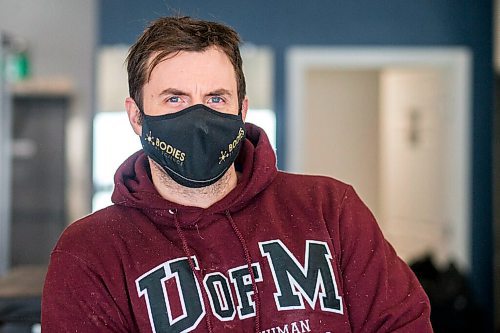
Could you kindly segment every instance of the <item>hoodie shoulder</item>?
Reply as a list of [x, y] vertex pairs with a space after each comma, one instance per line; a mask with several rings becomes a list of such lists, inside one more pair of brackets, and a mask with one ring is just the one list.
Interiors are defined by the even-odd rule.
[[304, 211], [317, 210], [331, 216], [338, 216], [347, 194], [352, 187], [345, 183], [331, 177], [312, 175], [296, 174], [280, 171], [268, 189], [268, 194], [272, 195], [276, 203], [280, 202], [285, 205], [293, 204], [301, 207]]
[[132, 208], [114, 205], [108, 207], [95, 212], [84, 217], [67, 226], [61, 235], [53, 251], [61, 251], [70, 253], [77, 256], [87, 253], [95, 247], [100, 248], [106, 247], [110, 240], [120, 234], [126, 232], [127, 229], [136, 228], [133, 223], [129, 223]]
[[316, 175], [298, 174], [280, 171], [279, 171], [275, 181], [278, 186], [294, 191], [295, 190], [299, 191], [304, 190], [310, 191], [311, 190], [319, 191], [322, 193], [328, 193], [343, 197], [344, 193], [353, 187], [352, 186], [339, 180], [328, 176]]

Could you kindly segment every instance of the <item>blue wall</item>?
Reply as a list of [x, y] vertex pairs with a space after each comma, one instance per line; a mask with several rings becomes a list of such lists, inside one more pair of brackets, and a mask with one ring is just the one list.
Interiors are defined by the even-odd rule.
[[[285, 0], [265, 1], [261, 0], [245, 1], [223, 0], [216, 1], [100, 0], [100, 45], [123, 43], [132, 44], [149, 21], [159, 16], [181, 14], [223, 22], [235, 28], [241, 35], [244, 41], [259, 45], [271, 46], [275, 52], [276, 60], [275, 79], [275, 107], [279, 123], [283, 124], [286, 119], [285, 100], [285, 77], [284, 60], [286, 48], [292, 45], [364, 45], [433, 46], [467, 46], [473, 51], [473, 94], [472, 141], [473, 155], [471, 163], [472, 177], [472, 272], [471, 277], [477, 297], [483, 306], [491, 310], [493, 302], [492, 235], [492, 141], [493, 85], [492, 43], [493, 37], [493, 0], [391, 0], [323, 0], [309, 1]], [[278, 129], [278, 150], [284, 153], [284, 129], [282, 125]], [[279, 155], [279, 165], [283, 167], [285, 156]]]

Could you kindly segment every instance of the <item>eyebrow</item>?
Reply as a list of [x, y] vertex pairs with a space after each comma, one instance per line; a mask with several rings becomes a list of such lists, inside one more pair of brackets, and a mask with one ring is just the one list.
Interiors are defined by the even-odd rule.
[[164, 90], [159, 94], [159, 96], [170, 95], [182, 95], [180, 96], [188, 95], [187, 93], [175, 88], [168, 88]]
[[[189, 94], [181, 90], [174, 88], [167, 88], [160, 93], [159, 96], [172, 95], [176, 95], [185, 96], [189, 95]], [[222, 88], [214, 90], [208, 93], [207, 96], [218, 96], [222, 95], [223, 96], [225, 95], [231, 97], [232, 95], [230, 91], [226, 89]]]
[[211, 92], [208, 94], [206, 95], [211, 96], [216, 96], [221, 95], [232, 96], [231, 92], [229, 90], [221, 88]]

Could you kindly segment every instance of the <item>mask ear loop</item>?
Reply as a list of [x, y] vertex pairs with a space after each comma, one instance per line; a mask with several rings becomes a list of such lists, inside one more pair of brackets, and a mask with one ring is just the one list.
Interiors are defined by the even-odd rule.
[[238, 101], [238, 115], [240, 115], [243, 122], [244, 124], [245, 122], [245, 120], [243, 118], [242, 107], [243, 109], [243, 101], [239, 102], [241, 101]]
[[143, 124], [144, 117], [145, 113], [139, 107], [135, 99], [132, 99], [134, 102], [136, 109], [137, 113], [138, 111], [137, 123], [142, 126]]
[[144, 117], [144, 112], [142, 111], [138, 108], [137, 109], [138, 115], [137, 119], [137, 123], [142, 126], [143, 125]]

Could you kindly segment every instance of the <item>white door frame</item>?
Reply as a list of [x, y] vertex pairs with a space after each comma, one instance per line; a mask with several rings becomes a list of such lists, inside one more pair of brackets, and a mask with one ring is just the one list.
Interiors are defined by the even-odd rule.
[[303, 140], [304, 132], [301, 125], [307, 120], [303, 111], [306, 76], [307, 71], [313, 69], [337, 70], [344, 69], [380, 69], [397, 66], [408, 67], [415, 67], [419, 66], [434, 67], [446, 70], [451, 77], [450, 84], [451, 97], [450, 104], [455, 113], [454, 120], [450, 134], [451, 140], [454, 144], [449, 146], [449, 165], [454, 167], [449, 168], [450, 175], [455, 181], [451, 184], [455, 187], [449, 191], [453, 194], [452, 203], [455, 214], [453, 218], [455, 229], [451, 237], [455, 260], [461, 268], [469, 269], [471, 260], [470, 245], [470, 176], [471, 142], [470, 128], [471, 114], [471, 73], [472, 59], [470, 51], [466, 48], [455, 47], [306, 47], [301, 46], [288, 49], [286, 55], [287, 84], [286, 89], [287, 114], [286, 131], [286, 165], [288, 170], [295, 172], [303, 172], [302, 156], [304, 152]]
[[[12, 135], [12, 122], [11, 97], [6, 80], [0, 75], [0, 185], [0, 273], [0, 277], [6, 274], [10, 266], [10, 255], [11, 205], [11, 196], [12, 154], [11, 149]], [[4, 64], [5, 59], [8, 54], [8, 50], [4, 45], [4, 36], [0, 30], [0, 65]]]

